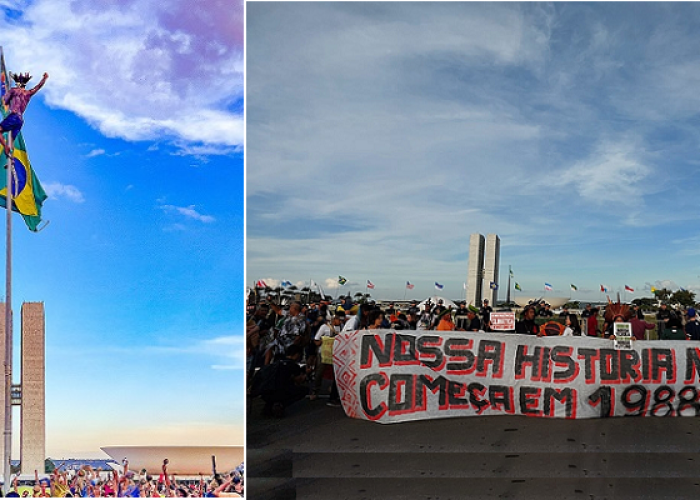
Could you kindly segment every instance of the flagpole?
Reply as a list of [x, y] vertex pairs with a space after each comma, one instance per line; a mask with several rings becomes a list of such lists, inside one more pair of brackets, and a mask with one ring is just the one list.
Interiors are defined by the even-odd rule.
[[511, 279], [511, 274], [512, 272], [510, 264], [509, 267], [508, 285], [507, 298], [507, 303], [510, 304], [511, 302], [510, 298]]
[[6, 285], [5, 308], [5, 394], [4, 409], [5, 413], [4, 424], [4, 439], [3, 472], [4, 479], [3, 488], [3, 493], [6, 497], [10, 486], [11, 464], [12, 428], [12, 413], [11, 396], [12, 374], [12, 314], [11, 310], [12, 266], [11, 238], [12, 218], [12, 200], [13, 194], [12, 190], [13, 154], [14, 140], [12, 132], [8, 132], [8, 141], [11, 153], [8, 157], [6, 172]]

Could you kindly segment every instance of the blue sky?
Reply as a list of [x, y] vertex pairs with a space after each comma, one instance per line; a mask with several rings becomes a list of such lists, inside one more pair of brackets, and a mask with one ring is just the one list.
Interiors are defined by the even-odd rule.
[[[685, 287], [700, 293], [700, 234], [696, 204], [700, 163], [700, 5], [693, 3], [321, 3], [263, 3], [251, 3], [247, 9], [247, 282], [289, 280], [299, 284], [312, 279], [334, 293], [363, 291], [367, 278], [376, 285], [373, 297], [403, 298], [407, 279], [416, 286], [406, 297], [419, 299], [433, 293], [436, 280], [444, 285], [445, 297], [463, 297], [470, 233], [497, 233], [501, 239], [501, 299], [504, 295], [509, 264], [525, 295], [542, 294], [545, 281], [555, 288], [547, 294], [569, 296], [571, 283], [579, 287], [573, 298], [599, 300], [601, 283], [614, 292], [629, 284], [636, 292], [625, 297], [650, 296], [650, 286]], [[341, 274], [349, 280], [338, 292], [331, 288]]]
[[[90, 1], [44, 0], [25, 2], [3, 0], [0, 28], [8, 71], [31, 71], [35, 85], [46, 70], [51, 77], [27, 108], [23, 132], [32, 165], [49, 196], [42, 211], [49, 225], [37, 235], [28, 231], [19, 217], [14, 218], [14, 272], [13, 305], [17, 319], [22, 301], [44, 301], [46, 310], [47, 394], [47, 454], [52, 457], [101, 456], [100, 446], [123, 444], [138, 445], [243, 444], [242, 326], [243, 208], [243, 7], [241, 2], [207, 2], [194, 9], [187, 1], [159, 2], [148, 0], [115, 1], [98, 7]], [[15, 357], [15, 378], [19, 380], [19, 356]]]

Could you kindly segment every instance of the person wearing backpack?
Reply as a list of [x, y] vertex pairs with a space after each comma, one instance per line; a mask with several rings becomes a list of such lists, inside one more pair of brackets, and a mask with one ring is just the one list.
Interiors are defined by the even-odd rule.
[[693, 308], [689, 308], [686, 313], [687, 317], [687, 321], [685, 327], [686, 336], [688, 340], [700, 341], [700, 322], [697, 317], [696, 310]]

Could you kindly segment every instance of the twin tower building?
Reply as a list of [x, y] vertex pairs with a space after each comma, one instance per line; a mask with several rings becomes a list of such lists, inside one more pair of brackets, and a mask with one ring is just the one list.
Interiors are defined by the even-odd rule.
[[[40, 475], [44, 473], [46, 453], [45, 446], [45, 314], [43, 302], [24, 302], [21, 307], [21, 383], [12, 385], [11, 394], [6, 394], [4, 380], [0, 380], [0, 428], [3, 428], [6, 398], [10, 397], [12, 406], [20, 406], [20, 450], [21, 474], [33, 476], [35, 469]], [[4, 363], [6, 346], [4, 340], [5, 326], [5, 315], [0, 313], [0, 363], [2, 367]], [[4, 440], [0, 438], [0, 463], [4, 454]], [[14, 366], [13, 373], [15, 380], [18, 370]], [[4, 303], [0, 303], [0, 312], [4, 311]], [[0, 466], [0, 475], [4, 467]]]
[[498, 295], [499, 264], [500, 256], [500, 238], [495, 234], [489, 234], [485, 237], [481, 234], [475, 233], [470, 235], [470, 239], [466, 296], [467, 302], [479, 307], [484, 299], [488, 299], [491, 306], [495, 306]]

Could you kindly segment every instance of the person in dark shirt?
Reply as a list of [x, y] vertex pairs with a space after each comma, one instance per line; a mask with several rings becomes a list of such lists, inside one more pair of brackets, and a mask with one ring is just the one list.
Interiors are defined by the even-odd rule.
[[539, 335], [539, 329], [535, 322], [535, 311], [534, 307], [527, 307], [523, 312], [523, 319], [516, 323], [516, 333], [534, 335]]
[[483, 305], [480, 310], [479, 312], [482, 318], [482, 321], [483, 325], [484, 325], [490, 322], [490, 315], [493, 310], [491, 306], [490, 307], [488, 298], [483, 300]]
[[443, 299], [439, 299], [437, 304], [433, 310], [432, 313], [436, 315], [439, 315], [443, 313], [446, 309], [446, 308], [443, 303]]
[[475, 310], [469, 309], [467, 315], [468, 322], [467, 327], [467, 331], [475, 332], [481, 330], [481, 322], [477, 315]]
[[546, 303], [548, 304], [545, 304], [543, 309], [540, 309], [539, 314], [539, 316], [544, 317], [552, 317], [553, 313], [550, 309], [550, 304]]
[[417, 301], [413, 300], [410, 305], [409, 309], [408, 310], [408, 314], [412, 314], [416, 317], [418, 317], [420, 313], [420, 312]]
[[569, 316], [569, 310], [567, 306], [563, 306], [561, 312], [559, 313], [559, 317], [561, 318], [565, 318]]
[[583, 312], [582, 310], [581, 317], [582, 319], [589, 318], [592, 314], [592, 308], [591, 304], [587, 304], [584, 310]]
[[305, 398], [308, 390], [304, 384], [306, 377], [306, 370], [302, 368], [299, 364], [303, 351], [302, 347], [298, 345], [292, 344], [285, 350], [285, 358], [275, 363], [279, 364], [276, 370], [273, 389], [270, 391], [261, 395], [266, 404], [263, 410], [263, 415], [270, 415], [280, 418], [284, 416], [285, 409], [295, 402]]
[[455, 319], [455, 326], [456, 330], [460, 330], [463, 331], [467, 330], [468, 324], [469, 323], [468, 316], [468, 310], [466, 306], [466, 302], [460, 302], [459, 307], [456, 311], [454, 319]]
[[687, 321], [685, 327], [685, 331], [687, 339], [695, 341], [700, 341], [700, 322], [697, 317], [695, 308], [689, 308], [687, 312]]

